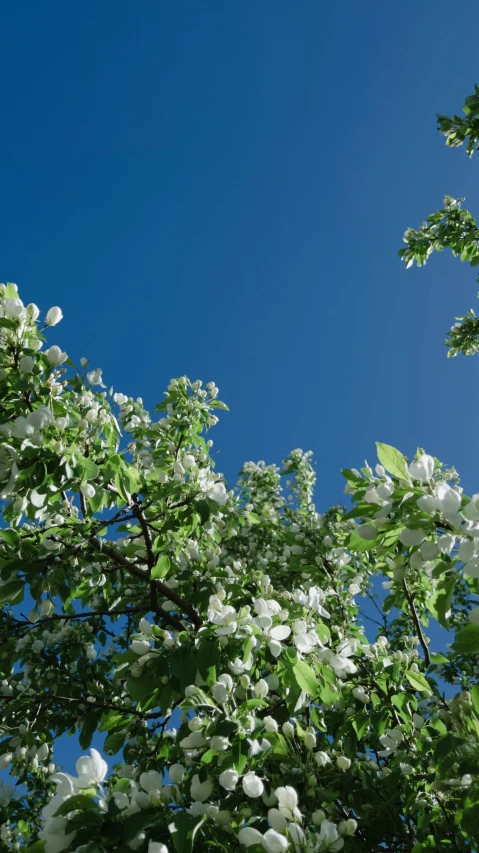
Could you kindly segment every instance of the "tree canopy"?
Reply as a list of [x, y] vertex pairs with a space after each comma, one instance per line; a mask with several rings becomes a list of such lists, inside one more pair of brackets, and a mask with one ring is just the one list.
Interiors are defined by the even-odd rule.
[[[3, 522], [0, 532], [0, 767], [17, 781], [0, 786], [0, 850], [78, 853], [191, 853], [212, 851], [364, 853], [478, 850], [479, 837], [479, 495], [465, 496], [455, 469], [420, 449], [410, 459], [388, 444], [377, 443], [378, 463], [344, 471], [347, 504], [319, 514], [313, 502], [315, 475], [310, 453], [294, 449], [281, 465], [246, 462], [232, 490], [216, 470], [211, 432], [222, 409], [215, 384], [174, 378], [152, 416], [141, 401], [104, 385], [102, 371], [81, 358], [78, 368], [50, 335], [63, 316], [60, 307], [51, 308], [43, 320], [36, 304], [24, 305], [13, 283], [0, 287], [0, 484]], [[423, 264], [433, 250], [448, 247], [473, 265], [479, 264], [478, 230], [474, 218], [448, 197], [442, 210], [405, 235], [404, 262]], [[466, 103], [466, 119], [438, 117], [449, 146], [466, 143], [470, 155], [479, 143], [479, 89]], [[448, 335], [449, 354], [475, 352], [479, 345], [479, 320], [470, 312]], [[80, 735], [76, 776], [62, 771], [60, 737]]]

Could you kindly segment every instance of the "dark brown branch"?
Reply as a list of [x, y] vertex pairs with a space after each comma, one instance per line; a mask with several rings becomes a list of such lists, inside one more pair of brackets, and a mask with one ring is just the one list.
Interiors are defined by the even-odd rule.
[[[108, 703], [104, 703], [100, 700], [96, 701], [97, 697], [94, 697], [96, 702], [90, 703], [85, 701], [85, 697], [70, 697], [60, 696], [56, 694], [49, 693], [42, 695], [42, 703], [48, 699], [60, 702], [73, 702], [86, 704], [93, 708], [98, 708], [102, 710], [114, 710], [125, 714], [137, 716], [146, 719], [157, 719], [164, 716], [162, 711], [151, 713], [147, 713], [139, 711], [133, 708], [126, 708]], [[4, 701], [9, 702], [20, 697], [17, 696], [0, 696], [0, 701]]]
[[32, 628], [36, 628], [50, 622], [63, 620], [68, 621], [80, 618], [88, 618], [96, 616], [103, 616], [112, 617], [122, 615], [129, 615], [138, 612], [147, 612], [150, 605], [146, 603], [141, 606], [131, 607], [127, 609], [108, 611], [110, 610], [95, 610], [71, 614], [56, 614], [40, 619], [33, 623], [28, 620], [22, 621], [18, 620], [14, 620], [15, 624], [19, 626], [23, 626], [28, 625]]
[[[129, 561], [115, 548], [95, 537], [91, 537], [89, 541], [98, 552], [106, 555], [114, 562], [126, 569], [129, 574], [149, 583], [149, 571], [139, 567]], [[160, 592], [165, 598], [177, 605], [181, 612], [187, 614], [197, 629], [201, 627], [202, 623], [202, 619], [194, 607], [187, 602], [179, 595], [160, 580], [155, 581], [156, 590]]]
[[430, 657], [427, 643], [423, 633], [413, 599], [409, 591], [405, 579], [402, 583], [405, 596], [407, 600], [409, 607], [412, 619], [414, 623], [419, 641], [424, 653], [424, 658], [427, 669], [430, 665]]

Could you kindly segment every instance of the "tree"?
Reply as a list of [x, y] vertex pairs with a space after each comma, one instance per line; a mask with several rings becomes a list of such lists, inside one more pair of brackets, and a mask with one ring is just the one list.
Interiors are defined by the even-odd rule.
[[[89, 370], [85, 358], [78, 369], [56, 343], [44, 349], [45, 334], [63, 317], [60, 308], [51, 308], [42, 324], [37, 306], [23, 304], [11, 283], [0, 294], [0, 484], [4, 520], [0, 532], [0, 763], [18, 782], [0, 787], [0, 850], [168, 853], [207, 851], [328, 851], [420, 853], [428, 850], [475, 851], [479, 841], [479, 657], [479, 495], [464, 496], [456, 471], [419, 449], [412, 461], [387, 444], [378, 443], [378, 465], [343, 471], [352, 508], [337, 506], [319, 515], [313, 503], [314, 471], [309, 453], [294, 450], [280, 468], [262, 463], [245, 463], [234, 491], [214, 469], [209, 432], [223, 406], [215, 385], [173, 379], [152, 420], [140, 400], [106, 389], [99, 369]], [[423, 262], [432, 249], [447, 245], [473, 262], [478, 251], [472, 218], [450, 201], [417, 232], [408, 231], [404, 260]], [[76, 777], [60, 771], [54, 742], [64, 734], [79, 734], [80, 743]], [[467, 137], [475, 147], [475, 106], [470, 104], [465, 128], [458, 120], [439, 119], [451, 145]], [[433, 649], [427, 633], [438, 624], [456, 635], [451, 645]], [[473, 351], [468, 319], [454, 333], [452, 350]], [[101, 733], [111, 769], [91, 743]]]

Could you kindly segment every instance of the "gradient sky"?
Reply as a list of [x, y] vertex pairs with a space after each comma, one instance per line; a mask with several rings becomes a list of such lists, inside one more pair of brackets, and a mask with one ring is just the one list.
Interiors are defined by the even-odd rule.
[[390, 443], [412, 456], [418, 445], [459, 469], [467, 492], [479, 491], [477, 378], [479, 359], [447, 359], [443, 341], [455, 315], [464, 313], [476, 301], [475, 273], [447, 255], [432, 258], [425, 269], [406, 272], [397, 257], [404, 230], [440, 206], [444, 193], [465, 197], [472, 210], [479, 211], [478, 162], [447, 148], [435, 128], [436, 112], [458, 112], [478, 77], [479, 6], [472, 0], [325, 2], [321, 0], [187, 0], [106, 0], [77, 3], [26, 1], [2, 5], [0, 17], [1, 130], [0, 137], [0, 279], [16, 281], [25, 302], [61, 306], [66, 318], [50, 335], [75, 360], [88, 355], [92, 367], [101, 366], [107, 383], [154, 406], [174, 375], [215, 381], [230, 408], [213, 435], [219, 468], [232, 482], [244, 460], [280, 461], [295, 446], [314, 450], [318, 468], [317, 509], [342, 500], [340, 468], [374, 461], [374, 440]]

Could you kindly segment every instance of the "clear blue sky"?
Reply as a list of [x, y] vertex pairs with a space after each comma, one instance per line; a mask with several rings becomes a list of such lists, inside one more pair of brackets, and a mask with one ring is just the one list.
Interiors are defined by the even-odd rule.
[[447, 360], [443, 340], [454, 316], [476, 303], [475, 273], [447, 255], [433, 258], [424, 270], [406, 272], [396, 256], [404, 230], [440, 206], [444, 193], [464, 197], [479, 214], [479, 158], [470, 162], [463, 151], [448, 151], [435, 128], [436, 112], [457, 112], [479, 76], [478, 50], [479, 8], [473, 0], [326, 2], [319, 0], [204, 0], [106, 0], [77, 3], [25, 1], [3, 5], [0, 23], [1, 122], [0, 145], [0, 278], [17, 282], [25, 301], [61, 306], [66, 318], [51, 335], [76, 360], [86, 354], [116, 389], [156, 404], [171, 377], [182, 375], [216, 381], [230, 409], [213, 435], [220, 470], [232, 481], [244, 460], [280, 461], [292, 447], [313, 449], [318, 465], [318, 509], [342, 499], [340, 468], [374, 460], [374, 440], [395, 444], [411, 456], [418, 445], [457, 467], [468, 491], [479, 490], [477, 439], [479, 358]]
[[474, 273], [446, 256], [434, 257], [425, 270], [405, 272], [396, 255], [405, 229], [439, 206], [444, 193], [463, 196], [479, 211], [479, 162], [469, 161], [464, 152], [447, 150], [435, 129], [435, 113], [459, 110], [479, 74], [477, 59], [479, 12], [476, 2], [340, 2], [273, 0], [254, 2], [134, 0], [27, 3], [3, 5], [1, 20], [2, 131], [0, 135], [1, 280], [17, 281], [26, 300], [62, 306], [66, 318], [52, 336], [75, 359], [86, 354], [116, 388], [155, 404], [173, 375], [215, 380], [231, 409], [214, 435], [219, 468], [232, 480], [244, 459], [280, 460], [294, 446], [314, 450], [320, 480], [316, 501], [321, 509], [343, 494], [339, 468], [373, 458], [375, 439], [396, 445], [409, 454], [421, 445], [464, 472], [467, 488], [479, 487], [477, 448], [477, 359], [446, 361], [443, 340], [452, 318], [476, 302]]

